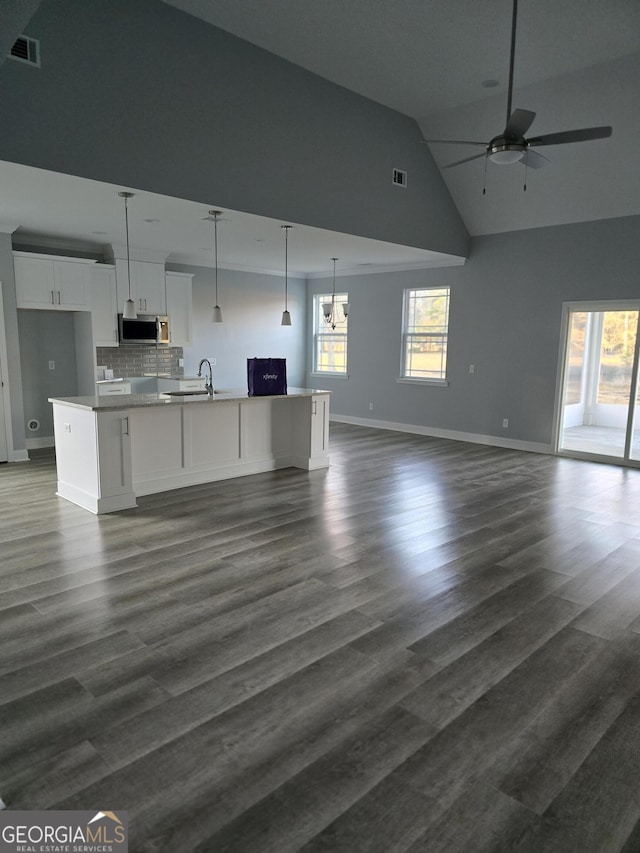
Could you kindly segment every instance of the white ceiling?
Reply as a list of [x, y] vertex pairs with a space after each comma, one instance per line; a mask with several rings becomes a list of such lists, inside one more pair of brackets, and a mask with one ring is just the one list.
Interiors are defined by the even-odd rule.
[[[31, 247], [76, 249], [101, 254], [106, 245], [124, 246], [126, 240], [124, 203], [117, 192], [130, 189], [136, 194], [128, 201], [131, 257], [212, 267], [214, 263], [214, 226], [208, 214], [215, 202], [207, 206], [193, 202], [84, 179], [1, 161], [0, 231], [13, 232], [14, 244]], [[327, 276], [333, 271], [332, 257], [337, 257], [336, 274], [363, 274], [372, 270], [417, 268], [462, 262], [457, 257], [281, 221], [225, 209], [218, 224], [218, 261], [221, 268], [283, 275], [285, 260], [285, 238], [281, 224], [293, 224], [288, 239], [288, 271], [293, 276]]]
[[[484, 158], [442, 172], [470, 233], [475, 235], [640, 213], [640, 170], [637, 165], [637, 141], [640, 135], [640, 0], [519, 0], [513, 106], [536, 111], [535, 135], [590, 126], [612, 125], [611, 139], [544, 148], [551, 164], [527, 177], [527, 193], [522, 193], [523, 165], [487, 167], [487, 193], [483, 196]], [[505, 125], [512, 0], [241, 0], [164, 0], [171, 5], [230, 32], [330, 80], [417, 119], [425, 137], [490, 141]], [[432, 144], [431, 149], [440, 167], [469, 155], [474, 149]], [[496, 88], [483, 88], [483, 81], [498, 80]]]

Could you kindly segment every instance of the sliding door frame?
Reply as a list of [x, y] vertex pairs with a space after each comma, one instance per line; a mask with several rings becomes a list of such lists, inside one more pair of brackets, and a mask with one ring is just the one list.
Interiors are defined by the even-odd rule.
[[[568, 457], [608, 463], [626, 467], [640, 467], [640, 459], [629, 459], [633, 434], [633, 430], [638, 391], [640, 348], [640, 299], [629, 299], [625, 300], [609, 300], [577, 301], [563, 302], [562, 310], [556, 388], [552, 433], [552, 446], [555, 454]], [[568, 365], [568, 350], [571, 314], [579, 312], [590, 313], [601, 313], [627, 310], [637, 311], [639, 316], [634, 353], [626, 427], [624, 457], [617, 457], [591, 453], [584, 451], [575, 451], [563, 450], [560, 446], [564, 423], [564, 396]]]

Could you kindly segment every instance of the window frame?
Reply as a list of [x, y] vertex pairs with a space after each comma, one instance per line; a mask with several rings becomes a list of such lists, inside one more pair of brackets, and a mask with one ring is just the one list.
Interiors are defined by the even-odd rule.
[[[400, 375], [397, 381], [401, 383], [426, 385], [446, 387], [449, 385], [448, 376], [449, 335], [450, 317], [451, 285], [433, 285], [427, 286], [407, 288], [404, 291], [401, 341]], [[408, 353], [409, 338], [420, 338], [425, 341], [436, 339], [444, 340], [444, 364], [439, 376], [418, 376], [409, 374], [408, 360]], [[427, 295], [430, 291], [437, 291], [439, 296], [446, 294], [446, 324], [443, 331], [441, 325], [438, 331], [412, 332], [409, 331], [412, 309], [416, 298], [415, 294], [423, 293]]]
[[[312, 368], [311, 375], [344, 379], [348, 378], [348, 317], [346, 323], [342, 323], [333, 330], [323, 322], [322, 302], [332, 302], [332, 293], [313, 293], [313, 303]], [[344, 370], [324, 369], [319, 366], [319, 346], [322, 341], [333, 341], [337, 342], [344, 341], [344, 358], [345, 366]], [[349, 302], [348, 292], [335, 293], [336, 305], [341, 306], [343, 302]]]

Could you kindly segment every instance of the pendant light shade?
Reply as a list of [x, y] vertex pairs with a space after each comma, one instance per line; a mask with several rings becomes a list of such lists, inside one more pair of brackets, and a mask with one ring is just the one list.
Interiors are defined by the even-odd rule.
[[218, 296], [218, 246], [217, 233], [218, 219], [221, 215], [222, 212], [218, 210], [210, 210], [209, 215], [213, 217], [214, 223], [214, 248], [215, 270], [215, 305], [213, 309], [213, 323], [223, 323], [222, 310], [219, 305]]
[[125, 302], [123, 308], [123, 319], [137, 319], [137, 314], [135, 304], [131, 295], [131, 282], [130, 259], [129, 229], [128, 218], [128, 200], [134, 196], [134, 193], [123, 191], [118, 193], [119, 197], [124, 198], [126, 241], [128, 289], [128, 298]]
[[284, 326], [292, 326], [290, 313], [288, 309], [288, 232], [294, 226], [288, 225], [282, 225], [281, 227], [285, 232], [285, 307], [282, 314], [281, 325]]
[[124, 305], [123, 316], [124, 319], [137, 319], [137, 314], [134, 301], [130, 298], [125, 301]]

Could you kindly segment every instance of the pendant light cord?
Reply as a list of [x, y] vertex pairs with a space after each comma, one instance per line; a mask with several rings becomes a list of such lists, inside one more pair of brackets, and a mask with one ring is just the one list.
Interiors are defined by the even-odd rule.
[[292, 226], [290, 225], [281, 225], [285, 232], [285, 312], [288, 311], [288, 233]]
[[218, 243], [217, 238], [218, 212], [214, 213], [214, 239], [215, 261], [215, 284], [216, 302], [216, 306], [220, 305], [219, 304], [218, 299]]
[[126, 235], [127, 257], [128, 284], [129, 294], [129, 300], [131, 300], [131, 286], [130, 263], [129, 231], [128, 214], [128, 198], [126, 195], [124, 199], [125, 203], [125, 219]]

